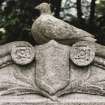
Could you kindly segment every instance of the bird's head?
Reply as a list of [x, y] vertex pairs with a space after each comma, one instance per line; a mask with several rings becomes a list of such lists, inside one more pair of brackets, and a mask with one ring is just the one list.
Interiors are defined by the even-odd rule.
[[50, 4], [46, 3], [41, 3], [41, 4], [35, 7], [35, 9], [39, 10], [41, 13], [41, 14], [45, 13], [43, 14], [47, 13], [45, 14], [51, 14]]

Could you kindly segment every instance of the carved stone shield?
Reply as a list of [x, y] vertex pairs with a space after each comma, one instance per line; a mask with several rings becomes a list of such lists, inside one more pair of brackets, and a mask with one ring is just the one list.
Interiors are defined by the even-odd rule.
[[46, 44], [42, 45], [36, 47], [36, 59], [35, 57], [36, 61], [36, 84], [38, 87], [51, 95], [55, 94], [55, 93], [61, 89], [62, 89], [68, 85], [69, 81], [69, 47], [64, 45], [59, 44], [53, 40], [52, 40]]

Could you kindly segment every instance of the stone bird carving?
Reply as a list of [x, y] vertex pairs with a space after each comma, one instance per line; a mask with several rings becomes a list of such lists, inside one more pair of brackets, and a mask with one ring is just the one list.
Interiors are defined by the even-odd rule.
[[[43, 3], [36, 7], [37, 8], [41, 10], [41, 15], [34, 23], [32, 27], [32, 32], [35, 40], [40, 44], [49, 41], [48, 43], [41, 45], [32, 46], [29, 42], [19, 41], [13, 42], [0, 46], [0, 96], [13, 95], [11, 96], [32, 95], [38, 95], [46, 97], [52, 100], [53, 101], [60, 101], [64, 98], [59, 99], [65, 95], [73, 93], [88, 94], [100, 95], [105, 96], [105, 46], [103, 46], [97, 43], [93, 43], [95, 42], [94, 36], [90, 34], [71, 25], [70, 25], [63, 21], [52, 16], [51, 13], [49, 4], [45, 3]], [[65, 45], [58, 43], [59, 42], [64, 43]], [[72, 45], [73, 43], [73, 46], [66, 46], [68, 45]], [[79, 42], [84, 41], [82, 44]], [[82, 60], [82, 65], [78, 64], [80, 64]]]
[[51, 14], [51, 12], [50, 5], [46, 3], [42, 3], [39, 5], [35, 7], [37, 8], [34, 8], [39, 10], [41, 14], [40, 15], [34, 22], [32, 26], [32, 34], [34, 38], [38, 44], [42, 44], [48, 42], [50, 40], [55, 40], [64, 44], [71, 45], [76, 42], [79, 41], [90, 41], [95, 42], [96, 40], [93, 35], [92, 35], [87, 32], [73, 26], [67, 23], [62, 20], [58, 19]]

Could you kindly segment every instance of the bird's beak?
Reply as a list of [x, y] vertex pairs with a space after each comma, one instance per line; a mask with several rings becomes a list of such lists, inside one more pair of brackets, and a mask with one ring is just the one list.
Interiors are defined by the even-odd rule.
[[39, 6], [37, 6], [33, 9], [39, 10]]

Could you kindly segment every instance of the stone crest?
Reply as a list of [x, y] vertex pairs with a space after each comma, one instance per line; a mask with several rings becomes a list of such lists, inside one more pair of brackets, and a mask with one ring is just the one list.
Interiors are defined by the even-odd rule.
[[74, 63], [75, 64], [79, 66], [86, 66], [90, 64], [94, 59], [95, 55], [95, 48], [94, 44], [89, 44], [89, 42], [85, 41], [81, 41], [76, 43], [72, 46], [70, 56], [71, 59]]
[[11, 56], [14, 62], [20, 65], [24, 65], [29, 64], [34, 58], [34, 54], [35, 56], [34, 51], [34, 50], [31, 44], [27, 43], [23, 44], [25, 43], [18, 43], [20, 44], [16, 44], [12, 47]]

